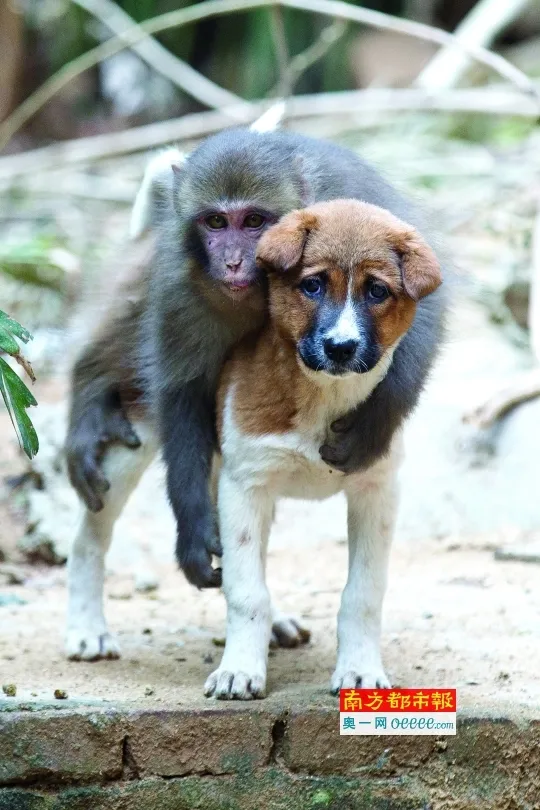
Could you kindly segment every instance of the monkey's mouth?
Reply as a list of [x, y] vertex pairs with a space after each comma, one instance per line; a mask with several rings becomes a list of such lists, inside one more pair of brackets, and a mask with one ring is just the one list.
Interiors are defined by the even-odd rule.
[[231, 293], [234, 294], [244, 293], [253, 286], [253, 282], [249, 280], [238, 280], [232, 281], [223, 281], [222, 283], [226, 290]]

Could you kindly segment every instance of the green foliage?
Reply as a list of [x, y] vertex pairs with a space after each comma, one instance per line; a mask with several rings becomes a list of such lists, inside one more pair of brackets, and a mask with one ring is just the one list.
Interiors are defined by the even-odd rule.
[[[39, 447], [38, 436], [26, 411], [30, 406], [34, 406], [38, 403], [27, 387], [4, 359], [0, 357], [0, 391], [22, 448], [28, 457], [32, 458], [38, 451]], [[11, 356], [22, 365], [33, 381], [34, 377], [31, 365], [22, 357], [16, 337], [26, 343], [33, 338], [27, 330], [0, 310], [0, 351]]]
[[55, 257], [54, 249], [58, 246], [56, 240], [46, 235], [38, 235], [31, 239], [0, 247], [0, 271], [20, 281], [61, 291], [65, 280], [65, 271], [59, 264]]

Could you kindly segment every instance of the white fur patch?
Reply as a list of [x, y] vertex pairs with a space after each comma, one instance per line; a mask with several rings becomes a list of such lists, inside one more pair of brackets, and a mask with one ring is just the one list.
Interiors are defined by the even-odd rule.
[[343, 343], [350, 340], [360, 341], [361, 336], [356, 313], [353, 301], [352, 286], [352, 282], [350, 280], [345, 304], [334, 326], [326, 333], [325, 337], [331, 339], [337, 343]]

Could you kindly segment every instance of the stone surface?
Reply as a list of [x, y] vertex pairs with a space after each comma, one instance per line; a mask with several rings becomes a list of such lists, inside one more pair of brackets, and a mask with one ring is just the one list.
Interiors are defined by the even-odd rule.
[[150, 775], [169, 777], [190, 774], [226, 774], [246, 768], [250, 770], [261, 767], [268, 762], [272, 744], [272, 730], [275, 719], [271, 713], [260, 708], [231, 706], [216, 709], [210, 705], [206, 709], [198, 710], [142, 712], [130, 715], [127, 727], [127, 742], [132, 759], [132, 765], [141, 776]]
[[197, 706], [181, 711], [145, 711], [121, 707], [114, 718], [104, 710], [82, 706], [54, 712], [46, 709], [33, 713], [17, 711], [1, 714], [0, 759], [5, 787], [0, 789], [0, 810], [164, 810], [313, 810], [497, 810], [537, 810], [540, 806], [540, 720], [513, 720], [510, 716], [488, 717], [461, 711], [456, 737], [339, 737], [337, 711], [316, 693], [309, 695], [304, 709], [298, 696], [271, 700], [267, 709], [224, 706], [202, 712]]
[[0, 712], [0, 785], [5, 785], [36, 781], [92, 781], [117, 778], [121, 775], [123, 736], [122, 725], [116, 712], [88, 712], [80, 710], [76, 712], [65, 712], [45, 711], [36, 713], [20, 712]]

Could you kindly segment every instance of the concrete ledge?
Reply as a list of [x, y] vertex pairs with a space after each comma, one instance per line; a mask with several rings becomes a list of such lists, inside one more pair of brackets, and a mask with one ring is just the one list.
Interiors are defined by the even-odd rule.
[[179, 710], [145, 710], [129, 707], [106, 708], [83, 705], [16, 707], [0, 714], [0, 810], [129, 810], [180, 810], [198, 807], [205, 810], [289, 810], [327, 807], [336, 810], [537, 810], [540, 806], [540, 720], [529, 717], [514, 721], [510, 718], [460, 713], [457, 737], [339, 737], [336, 702], [313, 694], [304, 709], [297, 697], [285, 702], [283, 697], [254, 704], [207, 704]]

